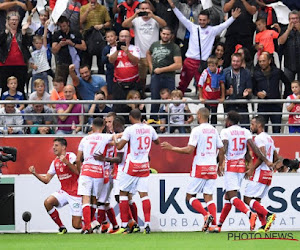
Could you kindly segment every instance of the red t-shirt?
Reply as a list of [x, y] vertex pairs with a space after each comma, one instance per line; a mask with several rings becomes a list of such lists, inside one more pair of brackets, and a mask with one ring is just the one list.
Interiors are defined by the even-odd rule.
[[24, 66], [26, 65], [24, 61], [23, 55], [18, 45], [15, 35], [14, 35], [12, 40], [10, 49], [8, 55], [4, 64], [0, 62], [0, 66]]

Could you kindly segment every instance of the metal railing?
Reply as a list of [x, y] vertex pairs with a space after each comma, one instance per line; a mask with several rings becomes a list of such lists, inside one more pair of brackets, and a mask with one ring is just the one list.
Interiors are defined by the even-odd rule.
[[[147, 112], [142, 114], [148, 117], [155, 115], [155, 116], [159, 116], [163, 115], [168, 117], [166, 125], [168, 134], [170, 131], [170, 127], [175, 126], [192, 127], [197, 125], [197, 118], [196, 116], [198, 109], [205, 105], [199, 101], [201, 100], [186, 100], [184, 103], [190, 104], [189, 105], [191, 113], [171, 113], [170, 110], [166, 113], [150, 113], [150, 106], [152, 104], [168, 104], [172, 103], [177, 104], [183, 103], [181, 100], [176, 101], [170, 100], [97, 100], [99, 101], [91, 100], [76, 100], [68, 101], [64, 100], [56, 101], [44, 101], [40, 100], [28, 101], [19, 101], [13, 100], [5, 101], [1, 100], [0, 102], [1, 106], [5, 104], [42, 104], [46, 105], [59, 104], [82, 104], [81, 113], [22, 113], [0, 114], [0, 117], [5, 116], [50, 116], [54, 117], [61, 116], [78, 116], [91, 117], [95, 115], [104, 116], [107, 114], [103, 113], [96, 113], [90, 114], [84, 111], [84, 104], [112, 104], [120, 104], [124, 105], [131, 104], [142, 104], [149, 105], [146, 109]], [[267, 100], [255, 99], [247, 100], [243, 99], [237, 100], [225, 100], [224, 104], [246, 104], [251, 107], [257, 104], [274, 104], [295, 103], [300, 103], [300, 100], [272, 99]], [[266, 124], [269, 126], [288, 126], [286, 117], [291, 114], [295, 115], [295, 113], [286, 111], [280, 112], [258, 112], [255, 110], [252, 112], [239, 113], [242, 115], [249, 115], [250, 119], [256, 115], [282, 115], [283, 118], [280, 124]], [[193, 115], [195, 119], [193, 123], [189, 124], [170, 124], [170, 117], [173, 115]], [[26, 125], [28, 124], [16, 125], [6, 124], [12, 127], [18, 127], [27, 128], [40, 126], [45, 127], [70, 127], [72, 124], [52, 124], [48, 125], [40, 124]], [[222, 112], [212, 113], [210, 115], [217, 115], [219, 123], [213, 125], [220, 127], [224, 127], [224, 121], [226, 114], [221, 108]], [[205, 101], [205, 104], [215, 104], [219, 101], [210, 101]], [[82, 132], [84, 132], [86, 127], [91, 125], [84, 123], [82, 126]], [[0, 121], [0, 129], [4, 127], [3, 121]], [[128, 113], [117, 113], [120, 115], [128, 116]], [[152, 124], [153, 127], [158, 127], [162, 124]], [[249, 126], [249, 124], [240, 124], [243, 126]], [[76, 126], [80, 126], [80, 124], [76, 124]], [[193, 104], [193, 108], [190, 106]]]

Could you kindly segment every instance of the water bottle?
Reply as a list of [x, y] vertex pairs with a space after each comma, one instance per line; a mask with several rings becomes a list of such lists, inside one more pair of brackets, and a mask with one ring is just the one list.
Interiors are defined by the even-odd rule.
[[76, 134], [76, 125], [74, 120], [73, 120], [71, 128], [72, 130], [72, 134]]
[[7, 125], [5, 122], [3, 129], [3, 133], [4, 135], [8, 135], [8, 130]]

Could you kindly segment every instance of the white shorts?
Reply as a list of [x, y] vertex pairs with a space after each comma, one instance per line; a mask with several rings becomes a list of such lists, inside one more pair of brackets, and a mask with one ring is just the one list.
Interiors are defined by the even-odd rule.
[[98, 202], [103, 203], [110, 203], [110, 194], [113, 187], [113, 179], [110, 178], [108, 182], [104, 184], [103, 185], [102, 190], [101, 190], [99, 198], [97, 200]]
[[248, 181], [245, 187], [245, 192], [244, 196], [246, 196], [252, 198], [260, 198], [262, 199], [267, 193], [269, 189], [269, 186], [258, 182], [252, 181]]
[[114, 195], [119, 195], [120, 193], [119, 183], [119, 179], [113, 179], [113, 191]]
[[225, 172], [224, 177], [224, 182], [225, 190], [228, 191], [239, 190], [241, 187], [242, 179], [243, 181], [245, 173], [226, 172]]
[[186, 193], [194, 195], [193, 194], [201, 193], [208, 194], [213, 194], [213, 193], [215, 189], [215, 185], [216, 179], [206, 179], [191, 177], [189, 178], [189, 182]]
[[134, 194], [136, 191], [141, 192], [148, 192], [148, 188], [149, 176], [145, 177], [138, 177], [129, 175], [125, 173], [124, 173], [120, 176], [119, 181], [119, 186], [120, 190]]
[[80, 175], [79, 179], [78, 180], [78, 195], [94, 196], [97, 198], [99, 198], [101, 190], [102, 190], [104, 179], [102, 178], [93, 178], [88, 176]]
[[82, 216], [82, 198], [80, 197], [72, 196], [70, 195], [66, 192], [62, 190], [60, 190], [52, 194], [51, 195], [55, 197], [58, 201], [58, 208], [64, 207], [67, 204], [69, 204], [70, 209], [72, 217], [73, 216]]

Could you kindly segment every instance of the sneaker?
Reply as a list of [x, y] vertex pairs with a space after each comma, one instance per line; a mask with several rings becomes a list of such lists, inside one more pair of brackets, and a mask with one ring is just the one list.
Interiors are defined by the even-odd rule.
[[208, 230], [210, 224], [214, 219], [214, 218], [209, 212], [204, 218], [204, 224], [202, 228], [202, 231], [205, 232]]
[[130, 228], [130, 232], [132, 232], [134, 228], [135, 225], [137, 225], [136, 221], [133, 219], [131, 219], [128, 223], [128, 227]]
[[122, 227], [120, 228], [115, 232], [111, 234], [129, 234], [130, 232], [130, 230], [128, 226], [126, 227]]
[[256, 223], [257, 215], [256, 213], [251, 212], [249, 220], [250, 224], [250, 229], [252, 232], [255, 228]]
[[144, 229], [143, 235], [144, 234], [150, 234], [151, 230], [149, 226], [147, 225]]
[[91, 227], [93, 231], [98, 231], [101, 226], [99, 222], [97, 220], [93, 220], [95, 221], [91, 222]]
[[255, 232], [258, 233], [264, 233], [265, 231], [265, 226], [266, 225], [262, 226]]
[[106, 222], [103, 222], [101, 226], [101, 230], [100, 228], [101, 232], [102, 233], [106, 233], [108, 230], [110, 226], [110, 223]]
[[209, 233], [220, 233], [221, 231], [221, 227], [217, 226], [218, 225], [214, 225], [208, 228], [208, 230]]
[[92, 234], [93, 232], [92, 228], [86, 229], [85, 227], [83, 230], [82, 228], [81, 234]]
[[141, 231], [141, 230], [138, 224], [135, 224], [133, 228], [132, 233], [137, 233]]
[[58, 234], [60, 235], [68, 233], [67, 232], [67, 231], [66, 227], [62, 226], [64, 227], [60, 227], [59, 230]]
[[119, 226], [115, 227], [117, 228], [113, 228], [109, 229], [107, 233], [109, 234], [113, 234], [119, 230]]
[[276, 214], [271, 214], [267, 216], [267, 222], [265, 226], [265, 232], [268, 232], [269, 231], [271, 226], [273, 222], [276, 218]]

